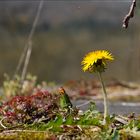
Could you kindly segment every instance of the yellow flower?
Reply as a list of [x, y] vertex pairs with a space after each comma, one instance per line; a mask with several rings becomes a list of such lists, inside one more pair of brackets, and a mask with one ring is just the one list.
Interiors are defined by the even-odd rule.
[[96, 72], [102, 72], [104, 71], [106, 67], [104, 67], [108, 64], [105, 62], [114, 60], [114, 56], [113, 58], [112, 54], [105, 50], [98, 50], [96, 51], [90, 52], [84, 57], [82, 62], [81, 63], [83, 67], [82, 66], [83, 71]]

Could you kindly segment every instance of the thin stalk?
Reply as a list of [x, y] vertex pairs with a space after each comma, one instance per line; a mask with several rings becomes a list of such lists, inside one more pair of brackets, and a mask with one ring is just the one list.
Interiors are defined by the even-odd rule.
[[24, 47], [24, 49], [19, 60], [15, 73], [13, 77], [14, 78], [16, 74], [18, 74], [23, 64], [23, 68], [21, 76], [21, 81], [23, 81], [26, 75], [27, 71], [27, 69], [29, 62], [32, 51], [32, 41], [33, 35], [34, 35], [38, 20], [39, 20], [40, 15], [43, 5], [44, 0], [40, 0], [37, 11], [35, 18], [33, 22], [33, 24], [28, 36], [27, 41]]
[[27, 71], [28, 66], [30, 59], [32, 51], [32, 40], [37, 24], [37, 23], [39, 19], [40, 15], [43, 5], [44, 0], [40, 0], [40, 1], [37, 12], [35, 19], [33, 23], [33, 25], [30, 32], [27, 43], [28, 49], [27, 47], [27, 52], [25, 58], [24, 64], [21, 76], [21, 81], [24, 81]]
[[107, 94], [104, 83], [102, 77], [101, 72], [98, 72], [99, 78], [100, 79], [103, 92], [101, 93], [103, 93], [104, 103], [104, 121], [103, 121], [105, 124], [106, 120], [106, 119], [108, 115], [108, 107]]
[[27, 52], [25, 60], [23, 69], [21, 77], [21, 81], [23, 82], [25, 78], [27, 71], [27, 69], [31, 55], [32, 51], [32, 41], [30, 41], [28, 47], [29, 45]]

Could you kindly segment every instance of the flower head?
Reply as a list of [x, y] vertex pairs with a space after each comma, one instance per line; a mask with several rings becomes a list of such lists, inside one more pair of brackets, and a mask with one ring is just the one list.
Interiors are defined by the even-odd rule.
[[82, 62], [81, 63], [83, 67], [82, 66], [83, 71], [96, 72], [103, 72], [105, 70], [107, 63], [107, 61], [111, 61], [114, 60], [114, 56], [113, 58], [112, 54], [105, 50], [98, 50], [96, 51], [90, 52], [84, 57]]

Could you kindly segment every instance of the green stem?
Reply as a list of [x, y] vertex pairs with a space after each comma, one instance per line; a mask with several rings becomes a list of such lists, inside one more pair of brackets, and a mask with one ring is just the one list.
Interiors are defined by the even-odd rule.
[[99, 78], [101, 82], [103, 92], [104, 104], [104, 123], [106, 123], [106, 119], [108, 115], [108, 107], [107, 94], [104, 83], [102, 77], [101, 72], [98, 72]]

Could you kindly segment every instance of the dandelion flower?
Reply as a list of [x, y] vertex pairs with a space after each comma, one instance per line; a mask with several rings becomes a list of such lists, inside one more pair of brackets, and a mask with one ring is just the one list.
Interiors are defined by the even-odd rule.
[[98, 51], [94, 51], [89, 53], [84, 57], [82, 62], [81, 63], [83, 67], [82, 66], [83, 71], [93, 72], [97, 72], [99, 76], [99, 78], [101, 82], [103, 92], [104, 104], [104, 117], [103, 124], [107, 123], [106, 122], [106, 121], [108, 114], [108, 104], [107, 95], [104, 83], [102, 77], [102, 71], [103, 73], [105, 69], [107, 64], [107, 61], [113, 61], [114, 59], [114, 58], [111, 53], [105, 50], [96, 50]]
[[96, 50], [98, 51], [94, 51], [89, 53], [84, 57], [82, 62], [81, 63], [83, 67], [82, 66], [83, 71], [96, 72], [103, 72], [105, 70], [107, 63], [107, 61], [111, 61], [114, 60], [114, 56], [113, 58], [112, 54], [105, 50]]

